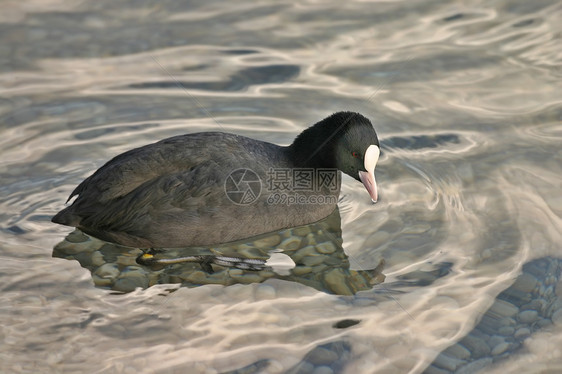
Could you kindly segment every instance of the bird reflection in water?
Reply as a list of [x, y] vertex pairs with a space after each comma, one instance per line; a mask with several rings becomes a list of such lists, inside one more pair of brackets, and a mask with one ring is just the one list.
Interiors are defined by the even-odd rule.
[[195, 247], [180, 249], [151, 249], [147, 251], [106, 242], [88, 236], [77, 229], [54, 247], [53, 256], [77, 261], [92, 273], [92, 277], [96, 286], [122, 292], [130, 292], [138, 287], [147, 288], [156, 284], [179, 283], [183, 286], [194, 287], [210, 284], [224, 285], [260, 283], [270, 279], [278, 279], [300, 283], [326, 293], [344, 295], [352, 295], [360, 291], [368, 290], [385, 280], [382, 270], [385, 262], [381, 259], [376, 268], [367, 270], [352, 270], [347, 256], [342, 247], [341, 221], [338, 208], [327, 217], [318, 222], [242, 240], [210, 247]]

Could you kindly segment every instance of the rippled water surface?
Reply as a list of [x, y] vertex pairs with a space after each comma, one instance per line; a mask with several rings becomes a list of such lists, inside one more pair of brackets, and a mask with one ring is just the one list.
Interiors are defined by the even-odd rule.
[[[447, 372], [541, 372], [562, 370], [562, 264], [562, 105], [562, 6], [557, 1], [423, 1], [299, 2], [292, 4], [271, 1], [185, 2], [34, 0], [4, 2], [0, 16], [0, 289], [0, 372], [294, 373]], [[381, 200], [373, 206], [360, 182], [344, 177], [337, 218], [285, 232], [209, 252], [224, 255], [240, 254], [259, 259], [287, 255], [304, 263], [298, 274], [285, 263], [257, 271], [217, 267], [212, 275], [199, 265], [139, 266], [135, 260], [141, 250], [113, 247], [49, 222], [75, 186], [110, 158], [126, 150], [173, 135], [201, 131], [225, 131], [286, 145], [304, 128], [338, 110], [356, 110], [373, 120], [383, 151], [376, 171]]]

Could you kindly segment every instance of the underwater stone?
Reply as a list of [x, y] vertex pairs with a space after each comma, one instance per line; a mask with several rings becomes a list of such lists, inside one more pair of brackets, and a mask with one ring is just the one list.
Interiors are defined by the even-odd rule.
[[305, 241], [306, 245], [310, 245], [313, 246], [317, 244], [316, 239], [314, 235], [315, 234], [310, 233], [306, 236]]
[[472, 362], [460, 368], [459, 369], [455, 374], [472, 374], [477, 372], [489, 365], [493, 363], [493, 359], [489, 357], [487, 357]]
[[292, 273], [297, 276], [306, 274], [311, 272], [312, 271], [312, 267], [306, 266], [297, 266], [291, 270]]
[[508, 302], [503, 300], [497, 299], [490, 308], [489, 312], [502, 317], [510, 317], [514, 315], [518, 312], [518, 308], [514, 305]]
[[416, 225], [406, 226], [402, 232], [402, 234], [413, 234], [417, 235], [426, 232], [432, 228], [429, 224], [418, 224]]
[[494, 356], [500, 355], [501, 354], [508, 350], [510, 344], [506, 342], [504, 342], [497, 345], [492, 349], [491, 354]]
[[498, 321], [499, 326], [512, 326], [516, 324], [516, 322], [513, 318], [507, 317], [505, 317]]
[[141, 285], [139, 281], [133, 278], [119, 278], [115, 283], [112, 288], [114, 290], [124, 292], [126, 293], [134, 291], [137, 287], [146, 288]]
[[[557, 298], [562, 299], [562, 273], [561, 276], [559, 280], [557, 279], [554, 285], [553, 284], [554, 289], [554, 293]], [[561, 267], [562, 265], [562, 259], [561, 261]], [[562, 272], [562, 268], [561, 271]]]
[[185, 278], [189, 281], [193, 283], [199, 283], [204, 284], [207, 278], [207, 273], [204, 272], [200, 270], [196, 270], [188, 274]]
[[311, 373], [314, 369], [314, 365], [310, 363], [305, 361], [301, 361], [291, 372], [300, 373]]
[[169, 280], [169, 275], [166, 273], [162, 271], [153, 271], [148, 273], [149, 285], [150, 286], [161, 283], [171, 283]]
[[122, 266], [128, 266], [126, 267], [138, 265], [137, 264], [136, 259], [142, 252], [138, 252], [140, 253], [135, 253], [133, 256], [129, 255], [121, 255], [117, 256], [117, 258], [116, 262]]
[[64, 239], [71, 243], [81, 243], [85, 242], [90, 241], [90, 238], [79, 230], [76, 230], [67, 235], [68, 236]]
[[92, 279], [96, 287], [108, 287], [112, 285], [113, 283], [113, 279], [105, 278], [100, 277], [94, 274], [93, 276], [92, 274]]
[[466, 349], [466, 348], [459, 344], [455, 344], [444, 351], [447, 355], [458, 358], [459, 359], [466, 359], [470, 357], [470, 351]]
[[506, 299], [510, 299], [510, 303], [516, 306], [516, 307], [524, 304], [532, 300], [532, 296], [533, 296], [531, 293], [523, 292], [517, 289], [510, 287], [502, 293], [502, 296], [506, 298]]
[[[236, 257], [243, 257], [252, 259], [257, 258], [263, 258], [265, 250], [270, 247], [262, 247], [245, 245], [241, 245], [236, 248], [232, 248], [234, 249], [236, 253]], [[228, 258], [228, 253], [227, 256]]]
[[65, 240], [57, 244], [54, 249], [55, 252], [58, 252], [71, 255], [88, 252], [92, 252], [100, 248], [96, 246], [89, 242], [90, 241], [73, 243]]
[[434, 365], [439, 367], [450, 371], [454, 371], [461, 365], [466, 362], [455, 357], [451, 357], [444, 354], [439, 354], [435, 359], [433, 363]]
[[503, 326], [498, 329], [498, 333], [504, 336], [510, 336], [514, 334], [515, 330], [515, 328], [511, 326]]
[[332, 327], [340, 329], [348, 328], [352, 326], [354, 326], [360, 323], [361, 321], [362, 320], [352, 319], [343, 319], [333, 324]]
[[303, 227], [298, 227], [293, 230], [293, 234], [297, 236], [304, 237], [311, 232], [310, 226], [301, 226]]
[[560, 309], [553, 313], [553, 314], [551, 318], [553, 323], [558, 326], [562, 326], [562, 309]]
[[530, 336], [531, 332], [529, 328], [525, 327], [521, 328], [520, 328], [514, 333], [514, 337], [518, 339], [528, 337], [526, 336]]
[[334, 373], [332, 369], [330, 367], [326, 366], [317, 366], [312, 372], [312, 374], [332, 374]]
[[348, 287], [345, 281], [345, 276], [342, 270], [337, 268], [328, 272], [325, 276], [324, 280], [331, 290], [340, 295], [348, 295], [352, 294], [351, 290]]
[[519, 314], [519, 321], [526, 324], [530, 324], [536, 321], [538, 317], [538, 312], [534, 310], [526, 310], [520, 313]]
[[280, 243], [278, 247], [281, 249], [290, 250], [295, 250], [299, 248], [301, 243], [301, 238], [295, 237], [296, 236], [291, 236]]
[[264, 280], [259, 274], [253, 273], [248, 273], [241, 276], [231, 274], [233, 279], [243, 284], [258, 283], [263, 281]]
[[541, 298], [539, 298], [531, 301], [531, 302], [524, 305], [521, 308], [522, 311], [527, 310], [531, 310], [540, 312], [545, 310], [548, 305], [547, 301]]
[[482, 339], [471, 335], [467, 335], [463, 340], [462, 338], [461, 344], [467, 348], [472, 353], [471, 357], [478, 358], [483, 357], [489, 355], [490, 349], [486, 342]]
[[540, 328], [547, 326], [553, 323], [552, 322], [550, 319], [543, 318], [541, 318], [534, 324]]
[[273, 271], [269, 270], [262, 270], [256, 273], [264, 279], [265, 279], [277, 276], [275, 275], [277, 274]]
[[531, 274], [527, 273], [522, 273], [516, 280], [512, 287], [520, 291], [528, 293], [533, 291], [536, 285], [537, 285], [537, 281], [536, 277]]
[[504, 337], [498, 335], [494, 335], [493, 337], [492, 335], [488, 343], [490, 347], [494, 347], [504, 342]]
[[296, 264], [297, 263], [301, 262], [302, 259], [307, 257], [310, 256], [317, 255], [316, 249], [315, 247], [310, 245], [303, 248], [299, 250], [293, 255], [291, 256], [293, 260]]
[[253, 242], [253, 245], [259, 248], [268, 247], [274, 247], [281, 243], [281, 239], [279, 235], [271, 235], [257, 240]]
[[133, 279], [135, 283], [138, 287], [147, 288], [149, 283], [148, 278], [148, 272], [140, 266], [128, 266], [122, 270], [119, 278], [122, 279], [126, 278], [129, 279]]
[[313, 267], [312, 268], [312, 272], [315, 274], [321, 274], [328, 266], [326, 264], [322, 263]]
[[443, 369], [441, 369], [431, 365], [425, 369], [423, 373], [426, 374], [450, 374], [450, 371]]
[[335, 252], [336, 250], [336, 246], [331, 242], [324, 242], [316, 245], [316, 248], [319, 253], [326, 254], [330, 254]]
[[315, 255], [317, 256], [309, 256], [305, 257], [302, 261], [303, 264], [307, 266], [313, 266], [318, 265], [324, 262], [324, 256], [320, 255]]
[[114, 280], [118, 277], [120, 272], [118, 267], [117, 264], [107, 263], [106, 263], [94, 271], [94, 275], [95, 275], [101, 278]]
[[105, 263], [102, 252], [96, 251], [92, 253], [91, 257], [91, 261], [92, 265], [97, 266], [99, 267]]
[[311, 351], [306, 357], [307, 361], [316, 366], [321, 365], [330, 364], [338, 360], [338, 354], [335, 352], [325, 348], [321, 347], [317, 347]]

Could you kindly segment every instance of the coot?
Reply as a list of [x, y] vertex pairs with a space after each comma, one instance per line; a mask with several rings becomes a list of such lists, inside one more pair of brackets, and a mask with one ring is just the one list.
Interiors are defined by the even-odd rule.
[[337, 112], [306, 129], [287, 147], [232, 134], [219, 132], [204, 132], [177, 136], [128, 151], [113, 158], [75, 188], [68, 200], [77, 195], [76, 200], [52, 218], [53, 222], [77, 228], [100, 239], [127, 246], [143, 248], [165, 248], [213, 245], [241, 239], [264, 233], [314, 222], [326, 217], [335, 209], [339, 195], [341, 171], [362, 182], [374, 203], [378, 198], [374, 172], [380, 151], [377, 135], [370, 121], [361, 114], [352, 112]]

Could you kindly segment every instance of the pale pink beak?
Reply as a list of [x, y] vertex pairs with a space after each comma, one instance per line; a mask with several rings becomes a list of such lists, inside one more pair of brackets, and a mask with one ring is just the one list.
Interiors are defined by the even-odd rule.
[[376, 203], [378, 199], [378, 192], [375, 178], [374, 174], [374, 170], [380, 154], [380, 150], [378, 146], [374, 145], [370, 145], [365, 153], [364, 160], [364, 166], [367, 171], [359, 171], [359, 177], [362, 183], [363, 183], [369, 194], [373, 203]]
[[378, 199], [378, 193], [375, 178], [374, 179], [374, 174], [366, 172], [360, 171], [359, 172], [359, 177], [362, 183], [363, 183], [369, 194], [373, 203], [376, 203]]

